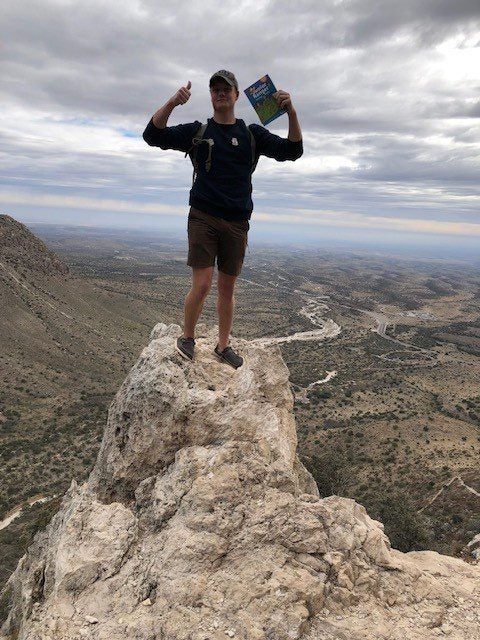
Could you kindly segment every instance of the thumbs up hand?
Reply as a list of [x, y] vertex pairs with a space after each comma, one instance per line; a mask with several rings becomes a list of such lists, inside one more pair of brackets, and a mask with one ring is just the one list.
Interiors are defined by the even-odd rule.
[[188, 81], [187, 85], [182, 87], [172, 96], [171, 101], [174, 106], [185, 104], [189, 99], [191, 95], [190, 88], [191, 90], [191, 83], [192, 82]]

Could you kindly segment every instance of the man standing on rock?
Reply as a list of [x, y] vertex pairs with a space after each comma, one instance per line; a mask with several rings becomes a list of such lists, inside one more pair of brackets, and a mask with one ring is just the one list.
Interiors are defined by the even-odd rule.
[[219, 322], [219, 337], [214, 352], [219, 358], [237, 369], [244, 361], [228, 344], [233, 319], [235, 283], [243, 264], [250, 218], [253, 210], [251, 177], [261, 154], [279, 161], [295, 160], [303, 154], [301, 129], [289, 94], [281, 90], [274, 95], [280, 108], [286, 108], [289, 121], [288, 138], [282, 138], [271, 133], [264, 127], [254, 124], [247, 127], [243, 121], [235, 117], [234, 111], [239, 95], [237, 79], [231, 71], [221, 70], [212, 75], [209, 83], [213, 115], [204, 126], [199, 121], [167, 127], [167, 121], [174, 108], [187, 102], [191, 95], [191, 81], [181, 88], [153, 115], [144, 132], [143, 138], [150, 146], [178, 150], [190, 155], [194, 168], [194, 180], [189, 198], [188, 237], [189, 245], [188, 264], [192, 269], [192, 286], [186, 297], [184, 312], [184, 333], [177, 341], [177, 348], [183, 356], [192, 360], [194, 356], [195, 328], [211, 285], [216, 259], [218, 267], [218, 287], [217, 310]]

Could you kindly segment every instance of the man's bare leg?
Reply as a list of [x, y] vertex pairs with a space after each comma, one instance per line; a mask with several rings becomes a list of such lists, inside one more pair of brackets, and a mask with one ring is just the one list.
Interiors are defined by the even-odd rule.
[[201, 313], [205, 299], [210, 289], [211, 285], [214, 267], [192, 268], [192, 286], [185, 299], [184, 314], [184, 337], [194, 337], [196, 324]]
[[231, 329], [233, 320], [233, 315], [235, 304], [234, 293], [235, 283], [238, 276], [231, 276], [219, 271], [218, 274], [218, 286], [217, 309], [219, 324], [219, 329], [218, 350], [223, 351], [228, 344]]

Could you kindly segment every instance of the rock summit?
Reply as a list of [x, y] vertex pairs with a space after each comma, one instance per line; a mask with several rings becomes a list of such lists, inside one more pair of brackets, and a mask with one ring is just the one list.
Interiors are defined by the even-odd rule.
[[314, 640], [396, 638], [480, 638], [479, 605], [480, 568], [430, 552], [403, 554], [392, 549], [380, 523], [371, 519], [363, 507], [352, 500], [336, 496], [320, 498], [313, 479], [298, 459], [292, 392], [279, 349], [239, 340], [233, 341], [244, 357], [244, 365], [236, 371], [218, 361], [213, 353], [215, 335], [209, 332], [198, 338], [195, 362], [186, 362], [173, 347], [180, 327], [159, 324], [113, 401], [99, 455], [88, 481], [80, 487], [73, 480], [60, 509], [45, 530], [39, 533], [7, 584], [11, 613], [2, 628], [3, 637], [24, 640], [220, 640]]

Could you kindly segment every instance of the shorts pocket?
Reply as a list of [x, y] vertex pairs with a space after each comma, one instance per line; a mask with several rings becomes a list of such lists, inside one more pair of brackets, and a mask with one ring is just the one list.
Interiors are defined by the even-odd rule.
[[250, 228], [250, 225], [248, 220], [237, 220], [232, 223], [234, 227], [235, 227], [244, 232], [248, 232]]

